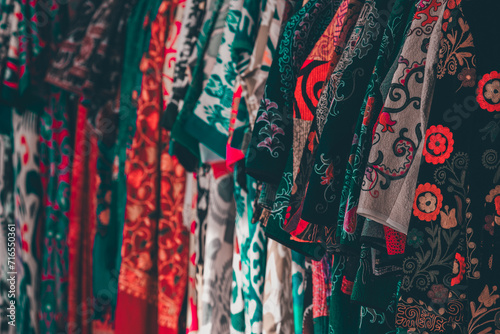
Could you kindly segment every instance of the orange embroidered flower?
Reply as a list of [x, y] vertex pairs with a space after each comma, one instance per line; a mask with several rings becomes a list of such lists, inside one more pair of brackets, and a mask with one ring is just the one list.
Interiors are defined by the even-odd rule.
[[499, 289], [495, 286], [492, 287], [492, 291], [490, 293], [489, 287], [487, 284], [481, 293], [478, 299], [479, 302], [484, 304], [487, 308], [490, 308], [493, 304], [497, 303], [496, 302], [498, 298], [499, 300], [500, 296], [494, 293]]
[[445, 160], [449, 158], [453, 150], [454, 141], [453, 139], [453, 135], [449, 128], [445, 127], [441, 125], [431, 126], [426, 132], [425, 147], [424, 145], [423, 154], [427, 163], [438, 164], [442, 164]]
[[450, 210], [448, 205], [445, 205], [444, 210], [440, 212], [441, 220], [441, 227], [445, 229], [449, 229], [457, 226], [456, 211], [456, 209], [454, 208]]
[[315, 139], [316, 137], [316, 132], [311, 132], [308, 137], [308, 148], [311, 153], [313, 152]]
[[476, 80], [476, 71], [473, 67], [472, 69], [467, 68], [463, 68], [461, 72], [461, 73], [458, 74], [458, 79], [462, 82], [462, 86], [467, 87], [474, 87]]
[[421, 184], [417, 187], [413, 207], [413, 214], [421, 220], [429, 222], [431, 221], [435, 221], [440, 212], [442, 205], [443, 197], [440, 189], [429, 183]]
[[465, 273], [465, 259], [461, 254], [457, 253], [455, 255], [455, 259], [453, 267], [453, 273], [458, 275], [451, 279], [451, 286], [454, 286], [460, 283], [463, 279], [463, 277]]
[[484, 75], [480, 81], [479, 80], [478, 87], [476, 93], [476, 99], [481, 108], [486, 110], [490, 112], [496, 111], [500, 111], [500, 73], [494, 71]]
[[104, 209], [99, 215], [100, 223], [105, 226], [107, 226], [109, 225], [110, 211], [109, 209]]

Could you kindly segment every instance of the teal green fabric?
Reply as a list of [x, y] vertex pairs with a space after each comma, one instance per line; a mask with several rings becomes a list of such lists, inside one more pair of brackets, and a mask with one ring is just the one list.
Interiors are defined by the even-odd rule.
[[[235, 171], [235, 186], [234, 193], [236, 204], [236, 235], [239, 247], [239, 254], [234, 254], [238, 259], [233, 264], [233, 286], [231, 312], [231, 333], [242, 333], [261, 334], [263, 327], [263, 299], [267, 253], [267, 240], [260, 222], [252, 223], [253, 218], [252, 205], [255, 199], [257, 185], [254, 179], [245, 175], [242, 169], [238, 167]], [[241, 161], [237, 165], [241, 168]], [[241, 181], [247, 183], [242, 185]]]
[[[93, 293], [97, 300], [108, 300], [111, 292], [111, 314], [113, 318], [118, 289], [110, 289], [109, 282], [118, 285], [118, 278], [121, 261], [121, 245], [125, 215], [126, 197], [126, 182], [125, 165], [127, 148], [131, 145], [136, 130], [136, 112], [137, 100], [140, 95], [142, 76], [139, 65], [144, 53], [148, 50], [150, 35], [150, 25], [144, 25], [145, 20], [156, 16], [161, 0], [139, 0], [134, 9], [127, 23], [128, 27], [137, 27], [133, 29], [127, 29], [123, 76], [121, 83], [118, 129], [116, 144], [110, 148], [106, 148], [103, 142], [98, 143], [101, 157], [107, 157], [118, 171], [117, 179], [107, 180], [112, 183], [101, 184], [100, 192], [105, 187], [112, 192], [109, 224], [106, 229], [106, 233], [96, 233], [93, 252]], [[96, 308], [95, 319], [103, 320], [110, 311], [108, 308]], [[97, 217], [105, 208], [98, 206]], [[98, 222], [97, 231], [102, 231], [102, 227]], [[103, 175], [101, 169], [98, 174]]]
[[222, 159], [226, 157], [226, 147], [228, 139], [233, 98], [236, 86], [237, 73], [241, 73], [249, 64], [251, 54], [257, 35], [260, 10], [260, 1], [254, 0], [231, 0], [229, 10], [224, 28], [222, 41], [217, 55], [216, 62], [212, 70], [207, 83], [197, 102], [192, 114], [186, 123], [185, 129], [201, 143], [217, 154]]
[[207, 58], [213, 58], [217, 55], [222, 39], [222, 32], [228, 13], [230, 0], [214, 0], [211, 5], [207, 10], [205, 20], [196, 45], [196, 51], [198, 55], [198, 59], [193, 71], [191, 84], [188, 89], [181, 109], [176, 119], [172, 129], [171, 136], [172, 140], [188, 149], [195, 157], [200, 158], [199, 141], [184, 129], [187, 121], [192, 115], [197, 102], [206, 84], [207, 78], [211, 71], [207, 66]]
[[294, 320], [295, 334], [302, 334], [303, 330], [304, 307], [305, 297], [305, 290], [306, 280], [305, 258], [302, 254], [292, 251], [292, 278], [293, 308]]

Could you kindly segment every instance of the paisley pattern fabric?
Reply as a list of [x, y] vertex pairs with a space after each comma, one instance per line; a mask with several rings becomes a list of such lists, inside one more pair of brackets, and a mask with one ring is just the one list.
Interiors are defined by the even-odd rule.
[[[433, 80], [424, 77], [424, 73], [427, 51], [427, 44], [437, 22], [444, 9], [446, 1], [437, 0], [428, 2], [420, 2], [398, 63], [398, 67], [392, 79], [392, 84], [383, 109], [378, 117], [374, 139], [365, 173], [363, 191], [360, 197], [357, 213], [403, 233], [407, 233], [410, 212], [407, 208], [411, 205], [415, 181], [418, 170], [422, 147], [420, 143], [423, 138], [423, 124], [419, 121], [415, 122], [414, 118], [418, 120], [425, 118], [425, 110], [421, 110], [421, 97], [424, 80]], [[394, 203], [392, 206], [384, 203]]]
[[330, 282], [331, 259], [327, 255], [320, 261], [312, 261], [313, 296], [313, 315], [314, 333], [325, 333], [328, 331], [329, 313], [329, 300], [332, 292], [331, 281]]
[[[498, 136], [492, 135], [491, 126], [499, 116], [489, 108], [497, 103], [495, 98], [489, 93], [495, 84], [498, 65], [489, 60], [494, 51], [482, 48], [484, 41], [480, 36], [476, 43], [475, 34], [483, 34], [489, 25], [477, 22], [477, 12], [466, 2], [448, 2], [444, 13], [442, 29], [443, 34], [437, 69], [437, 80], [427, 128], [423, 142], [423, 151], [410, 224], [403, 268], [402, 292], [395, 323], [404, 328], [415, 328], [416, 332], [459, 333], [485, 333], [499, 330], [494, 319], [500, 310], [497, 300], [498, 279], [493, 277], [499, 273], [498, 263], [493, 246], [496, 242], [498, 207], [494, 203], [500, 189], [497, 167]], [[449, 117], [453, 104], [462, 103], [464, 95], [472, 102], [462, 105], [470, 120]]]
[[[99, 141], [98, 178], [99, 182], [98, 191], [97, 222], [93, 254], [93, 293], [96, 301], [110, 299], [109, 305], [102, 306], [98, 301], [94, 315], [93, 327], [98, 331], [109, 332], [113, 327], [118, 291], [118, 280], [121, 263], [121, 253], [125, 212], [127, 200], [127, 186], [125, 170], [125, 165], [127, 158], [127, 149], [131, 146], [136, 130], [137, 110], [138, 98], [141, 93], [142, 73], [140, 67], [140, 63], [144, 53], [148, 51], [151, 32], [150, 16], [155, 17], [159, 7], [159, 2], [149, 2], [141, 1], [133, 10], [128, 22], [133, 26], [142, 27], [138, 29], [128, 29], [126, 38], [127, 42], [124, 55], [124, 67], [125, 71], [121, 81], [118, 101], [103, 109], [101, 120], [95, 123], [101, 126], [118, 123], [116, 127], [116, 138], [113, 130]], [[112, 288], [103, 283], [109, 280], [112, 282]], [[118, 109], [118, 115], [114, 115], [114, 109]]]

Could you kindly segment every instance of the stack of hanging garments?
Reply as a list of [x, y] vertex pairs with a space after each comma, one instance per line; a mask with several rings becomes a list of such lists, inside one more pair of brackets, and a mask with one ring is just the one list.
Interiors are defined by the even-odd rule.
[[[293, 107], [271, 97], [281, 93], [277, 84], [268, 83], [255, 125], [247, 159], [247, 172], [263, 183], [260, 203], [265, 209], [266, 235], [316, 260], [313, 270], [318, 278], [314, 291], [319, 328], [321, 315], [330, 317], [329, 333], [378, 332], [385, 333], [398, 327], [419, 331], [462, 332], [465, 325], [474, 331], [487, 330], [486, 324], [495, 311], [497, 285], [489, 281], [490, 275], [498, 270], [492, 252], [495, 215], [490, 212], [499, 178], [487, 170], [496, 171], [495, 135], [491, 136], [496, 102], [496, 73], [488, 62], [488, 47], [476, 52], [472, 34], [484, 27], [471, 18], [469, 27], [467, 11], [474, 12], [475, 7], [468, 3], [437, 1], [411, 3], [396, 1], [383, 25], [379, 19], [388, 4], [366, 1], [348, 43], [325, 85], [304, 85], [303, 77], [296, 83], [311, 91], [307, 99], [297, 98]], [[467, 134], [458, 134], [460, 142], [453, 137], [465, 120], [454, 116], [454, 109], [466, 118], [480, 108], [491, 113], [477, 114], [477, 127]], [[474, 233], [470, 190], [475, 189], [476, 208], [485, 219], [484, 232]], [[476, 159], [471, 161], [466, 147], [454, 157], [452, 148], [462, 141], [472, 145], [469, 136], [477, 141]], [[468, 171], [475, 160], [476, 169], [492, 178], [468, 187]], [[476, 284], [470, 297], [462, 287], [467, 276]], [[480, 275], [479, 255], [484, 257], [485, 280], [477, 285]], [[484, 61], [482, 79], [475, 73], [481, 51]], [[468, 109], [449, 108], [457, 98], [464, 100]], [[459, 98], [446, 95], [446, 91], [460, 92]], [[447, 251], [442, 250], [440, 235], [445, 238]], [[470, 300], [472, 311], [465, 308], [465, 300]], [[422, 175], [428, 175], [431, 179], [421, 182]], [[420, 221], [433, 223], [440, 222], [430, 227]], [[296, 84], [292, 77], [285, 85]], [[303, 66], [304, 72], [310, 63], [306, 61]], [[451, 195], [447, 204], [445, 192]], [[427, 123], [434, 118], [438, 124]], [[272, 163], [276, 168], [265, 168]]]
[[[500, 7], [496, 0], [483, 0], [480, 5], [469, 0], [77, 0], [67, 2], [2, 0], [0, 4], [0, 109], [0, 135], [0, 333], [156, 333], [319, 334], [500, 333], [499, 257], [500, 199], [500, 34], [495, 26]], [[17, 274], [15, 295], [9, 291], [12, 256]], [[16, 327], [9, 325], [7, 307], [16, 302]], [[15, 255], [8, 243], [16, 236]]]

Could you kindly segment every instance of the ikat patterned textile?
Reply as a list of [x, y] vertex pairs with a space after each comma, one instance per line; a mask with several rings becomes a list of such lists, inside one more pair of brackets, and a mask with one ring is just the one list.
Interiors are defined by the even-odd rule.
[[41, 233], [41, 216], [43, 191], [40, 176], [39, 153], [39, 111], [23, 110], [15, 110], [12, 114], [14, 154], [13, 163], [14, 172], [13, 179], [15, 180], [14, 189], [15, 210], [14, 214], [16, 223], [17, 241], [16, 257], [18, 261], [16, 269], [17, 273], [16, 322], [16, 330], [20, 332], [35, 333], [39, 331], [38, 319], [40, 312], [40, 277], [39, 273], [40, 263], [40, 246], [37, 238]]
[[182, 28], [177, 38], [178, 50], [174, 67], [174, 72], [172, 86], [172, 91], [167, 104], [163, 115], [162, 124], [166, 129], [171, 130], [179, 111], [182, 109], [183, 101], [185, 95], [187, 91], [192, 78], [194, 67], [196, 63], [198, 53], [195, 51], [197, 46], [198, 36], [202, 27], [203, 19], [205, 15], [205, 9], [209, 2], [205, 0], [186, 0], [182, 20]]
[[234, 196], [233, 197], [234, 187], [233, 175], [224, 172], [226, 163], [222, 162], [210, 170], [210, 179], [208, 209], [206, 219], [206, 230], [204, 247], [203, 276], [200, 307], [202, 315], [199, 333], [230, 333], [231, 323], [231, 298], [233, 270], [233, 248], [236, 211]]
[[236, 205], [235, 240], [233, 258], [233, 284], [231, 306], [231, 333], [245, 333], [253, 334], [262, 333], [263, 325], [263, 297], [265, 280], [267, 249], [267, 239], [260, 223], [252, 224], [253, 214], [251, 210], [256, 194], [256, 182], [249, 176], [242, 178], [247, 182], [243, 186], [239, 184], [237, 174], [243, 172], [241, 168], [236, 170], [234, 194]]
[[7, 116], [4, 124], [1, 128], [0, 141], [0, 176], [2, 181], [0, 184], [0, 256], [5, 260], [0, 263], [0, 308], [0, 314], [2, 317], [0, 320], [0, 333], [6, 334], [14, 328], [7, 323], [11, 320], [7, 316], [11, 314], [8, 308], [10, 304], [10, 300], [16, 299], [9, 297], [10, 285], [11, 284], [9, 272], [16, 267], [8, 267], [15, 264], [15, 260], [9, 262], [9, 254], [13, 255], [8, 246], [8, 237], [16, 239], [14, 213], [15, 209], [14, 192], [14, 175], [13, 160], [12, 127], [12, 115], [13, 111], [11, 107], [1, 106], [0, 111]]
[[179, 52], [179, 48], [181, 47], [181, 40], [180, 40], [183, 27], [182, 21], [184, 17], [185, 8], [187, 0], [179, 0], [175, 11], [175, 15], [173, 20], [168, 28], [168, 36], [165, 42], [165, 52], [164, 50], [165, 57], [162, 75], [162, 87], [163, 85], [162, 107], [165, 112], [167, 105], [172, 97], [173, 85], [175, 72], [175, 68], [177, 61], [177, 56]]
[[0, 17], [0, 77], [2, 85], [2, 91], [4, 84], [5, 72], [7, 69], [7, 60], [9, 52], [10, 41], [11, 41], [13, 35], [16, 36], [17, 26], [17, 18], [15, 14], [15, 8], [18, 12], [20, 10], [19, 5], [16, 1], [12, 0], [4, 0], [0, 5], [1, 6]]
[[[229, 10], [230, 0], [214, 0], [210, 4], [205, 14], [202, 27], [196, 43], [196, 50], [193, 51], [197, 56], [190, 79], [188, 88], [183, 98], [182, 107], [179, 112], [172, 127], [172, 140], [185, 148], [195, 156], [198, 161], [200, 157], [200, 148], [198, 140], [185, 130], [186, 123], [192, 115], [197, 102], [207, 84], [209, 78], [215, 65], [218, 52], [222, 42], [224, 29]], [[171, 112], [167, 110], [167, 113]]]
[[224, 29], [222, 43], [219, 49], [215, 64], [206, 85], [195, 106], [193, 114], [186, 123], [185, 129], [201, 143], [217, 154], [221, 158], [225, 158], [233, 95], [236, 89], [235, 85], [237, 73], [243, 72], [248, 66], [254, 43], [257, 36], [261, 2], [256, 0], [231, 0], [228, 15]]
[[20, 3], [17, 1], [13, 1], [9, 4], [4, 6], [2, 10], [5, 8], [8, 16], [6, 19], [7, 31], [4, 42], [6, 47], [7, 47], [0, 59], [4, 63], [0, 63], [0, 66], [2, 77], [0, 77], [1, 81], [1, 96], [3, 100], [10, 101], [18, 95], [19, 89], [20, 63], [19, 54], [20, 49], [19, 42], [21, 34], [21, 29], [22, 23], [19, 19], [22, 15], [22, 9]]

